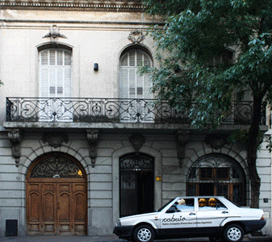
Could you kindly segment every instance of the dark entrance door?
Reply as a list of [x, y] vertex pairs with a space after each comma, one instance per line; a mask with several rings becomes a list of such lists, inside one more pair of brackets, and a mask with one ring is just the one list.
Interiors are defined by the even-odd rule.
[[127, 155], [120, 158], [120, 217], [136, 214], [145, 213], [154, 211], [154, 159], [150, 156], [145, 155], [137, 153], [132, 153], [134, 154]]

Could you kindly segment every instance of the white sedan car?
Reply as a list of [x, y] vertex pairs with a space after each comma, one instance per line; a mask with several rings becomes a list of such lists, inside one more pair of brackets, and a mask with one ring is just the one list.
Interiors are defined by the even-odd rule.
[[245, 234], [262, 229], [266, 223], [262, 209], [242, 208], [238, 207], [224, 197], [177, 197], [155, 212], [151, 213], [123, 217], [118, 220], [113, 232], [121, 238], [138, 242], [150, 242], [156, 239], [163, 239], [191, 237], [209, 237], [212, 242], [218, 241], [235, 242], [242, 241]]

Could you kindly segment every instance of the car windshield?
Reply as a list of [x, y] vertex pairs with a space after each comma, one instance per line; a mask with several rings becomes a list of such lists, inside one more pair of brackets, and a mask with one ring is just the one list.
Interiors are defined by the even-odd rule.
[[163, 210], [167, 205], [171, 203], [174, 199], [171, 199], [169, 202], [164, 205], [159, 209], [157, 211], [159, 212]]

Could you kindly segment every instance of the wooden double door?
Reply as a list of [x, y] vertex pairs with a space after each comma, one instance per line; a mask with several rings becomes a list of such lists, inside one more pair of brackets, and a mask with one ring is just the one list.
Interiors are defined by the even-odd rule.
[[86, 185], [85, 181], [80, 181], [84, 179], [55, 178], [51, 179], [46, 178], [42, 179], [33, 179], [26, 183], [26, 193], [27, 197], [26, 201], [27, 211], [27, 234], [32, 235], [42, 234], [47, 235], [63, 234], [64, 235], [85, 235], [86, 231], [87, 197]]

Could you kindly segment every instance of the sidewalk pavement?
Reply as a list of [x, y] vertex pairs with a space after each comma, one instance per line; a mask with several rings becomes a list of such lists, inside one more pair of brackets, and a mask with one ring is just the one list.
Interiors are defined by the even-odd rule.
[[[0, 237], [0, 242], [107, 242], [128, 242], [125, 240], [119, 239], [116, 235], [100, 236], [63, 236], [57, 235], [59, 236], [27, 236], [23, 237], [19, 236], [13, 237]], [[207, 242], [210, 240], [207, 238], [186, 238], [182, 239], [178, 239], [158, 240], [157, 242], [190, 242]], [[254, 241], [271, 242], [272, 238], [271, 237], [263, 236], [250, 236], [246, 235], [243, 241]]]

